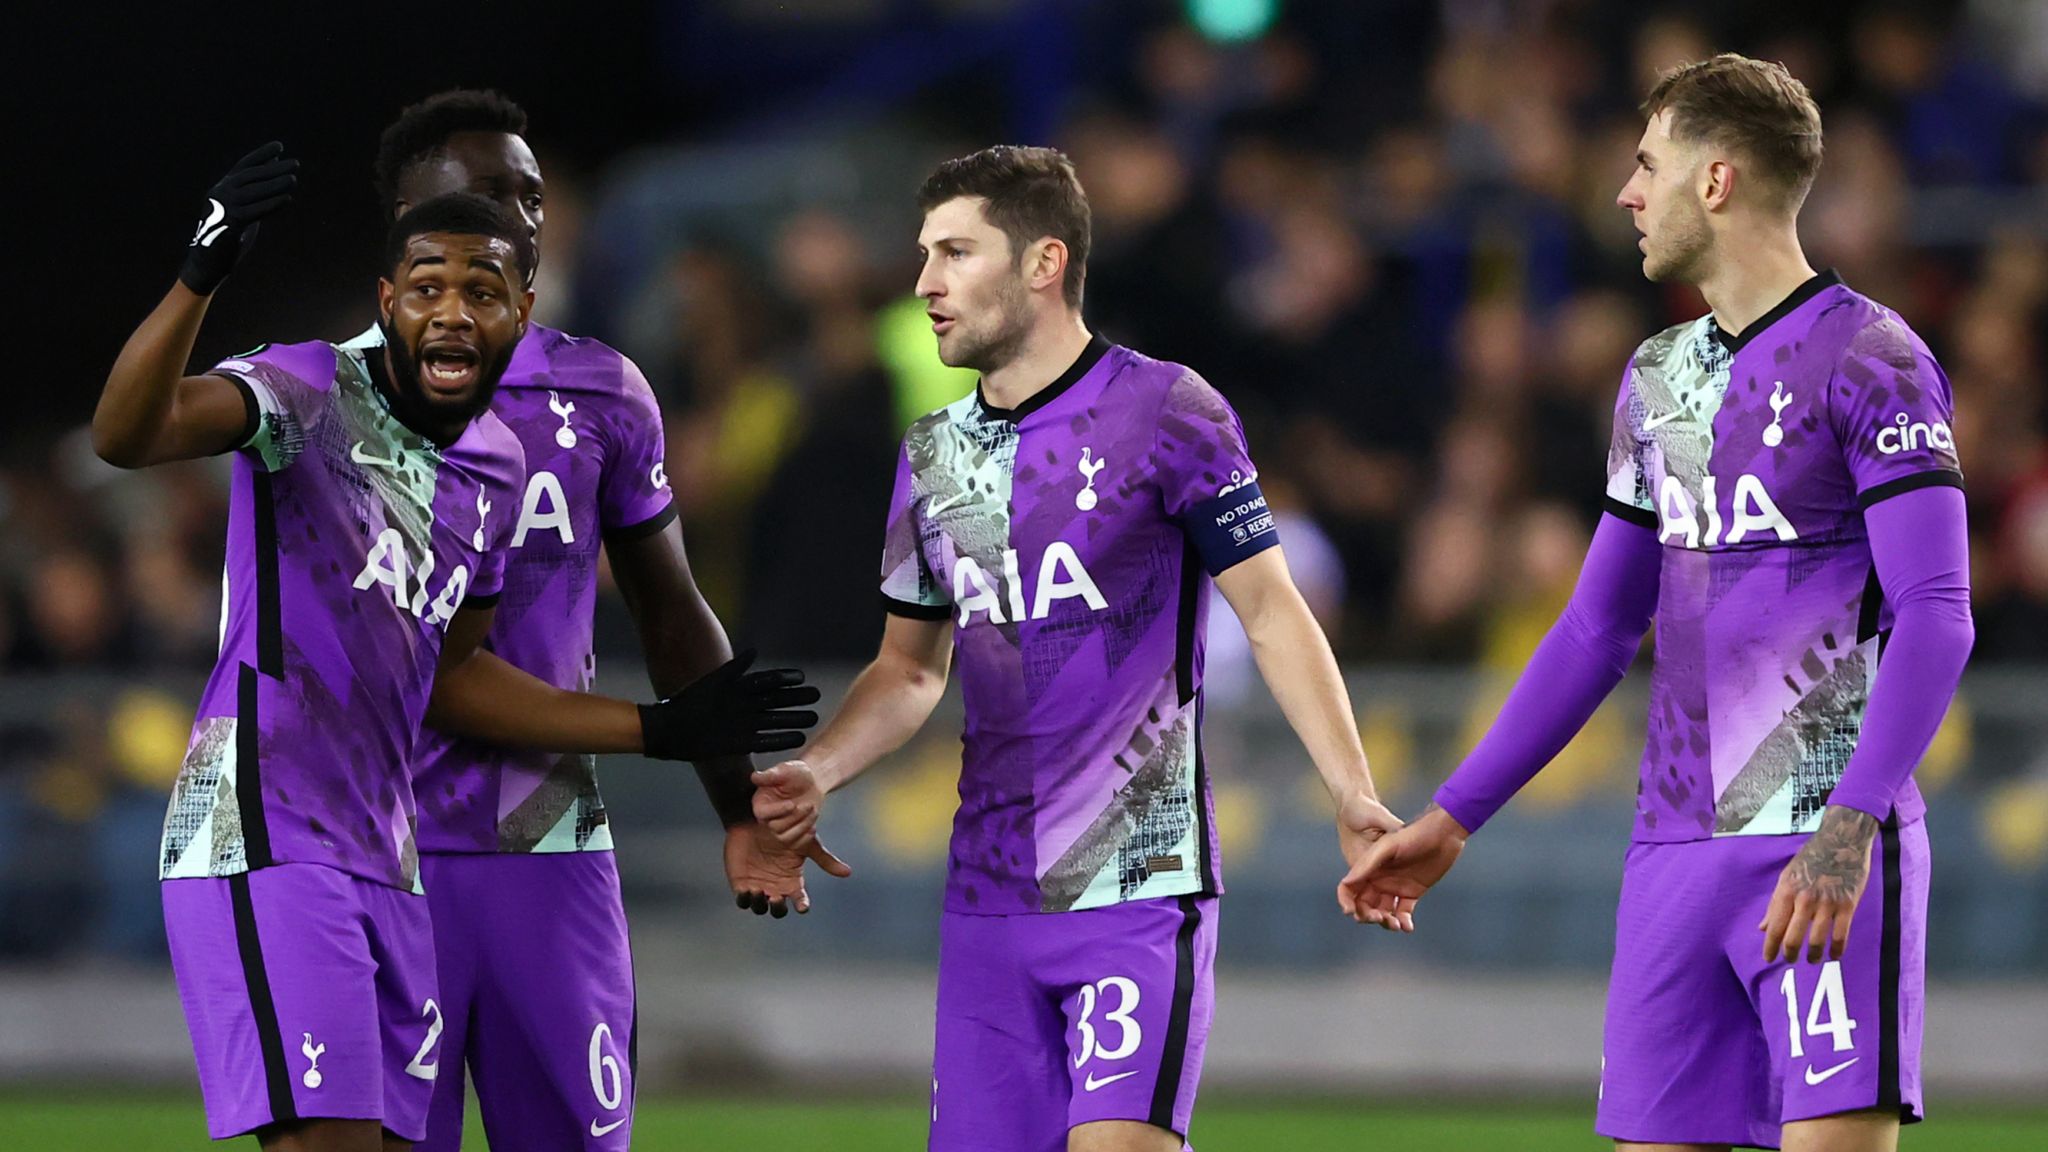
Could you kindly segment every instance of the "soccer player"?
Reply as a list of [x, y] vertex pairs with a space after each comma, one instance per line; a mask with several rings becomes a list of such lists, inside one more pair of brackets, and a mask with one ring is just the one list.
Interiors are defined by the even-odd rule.
[[[887, 621], [879, 655], [857, 680], [810, 756], [757, 774], [756, 813], [781, 833], [807, 835], [825, 792], [843, 786], [915, 733], [938, 702], [957, 656], [968, 716], [943, 918], [930, 1146], [939, 1150], [1150, 1150], [1183, 1146], [1210, 1020], [1220, 878], [1201, 727], [1203, 642], [1212, 579], [1246, 624], [1260, 667], [1339, 807], [1339, 844], [1348, 862], [1397, 821], [1378, 803], [1346, 690], [1326, 640], [1291, 581], [1236, 416], [1222, 396], [1190, 369], [1111, 345], [1086, 328], [1080, 310], [1090, 236], [1090, 208], [1068, 159], [1047, 148], [994, 147], [941, 165], [922, 187], [919, 283], [945, 363], [982, 373], [974, 393], [913, 423], [905, 438], [885, 537], [881, 589]], [[1390, 927], [1403, 922], [1391, 902], [1367, 915]]]
[[1411, 827], [1377, 842], [1340, 885], [1340, 902], [1419, 897], [1452, 866], [1466, 839], [1563, 747], [1620, 679], [1653, 619], [1658, 636], [1633, 840], [1626, 857], [1607, 1014], [1598, 1130], [1624, 1148], [1757, 1146], [1846, 1151], [1895, 1147], [1899, 1123], [1919, 1119], [1928, 843], [1912, 771], [1939, 725], [1972, 645], [1965, 516], [1948, 378], [1900, 317], [1808, 264], [1796, 235], [1797, 212], [1822, 160], [1820, 113], [1802, 84], [1778, 65], [1724, 54], [1668, 72], [1649, 95], [1636, 169], [1617, 198], [1640, 230], [1646, 277], [1697, 285], [1712, 312], [1644, 341], [1625, 371], [1615, 415], [1606, 506], [1574, 595], [1485, 737]]
[[319, 343], [267, 346], [189, 378], [181, 375], [211, 297], [252, 241], [260, 221], [289, 201], [295, 166], [275, 143], [248, 155], [215, 186], [176, 285], [130, 338], [111, 372], [92, 423], [96, 450], [125, 468], [235, 451], [220, 658], [205, 690], [166, 820], [160, 865], [168, 935], [213, 1137], [255, 1133], [264, 1147], [350, 1152], [408, 1146], [422, 1134], [445, 1019], [436, 999], [429, 911], [419, 892], [410, 762], [428, 702], [460, 727], [515, 742], [686, 759], [796, 746], [805, 714], [776, 710], [810, 698], [797, 673], [745, 673], [736, 661], [651, 708], [555, 690], [476, 649], [488, 629], [526, 466], [515, 435], [486, 408], [526, 325], [533, 252], [527, 230], [478, 196], [447, 196], [415, 207], [391, 226], [377, 296], [385, 344], [372, 352]]
[[[473, 1079], [490, 1144], [499, 1150], [624, 1149], [630, 1144], [636, 1016], [630, 948], [610, 830], [590, 755], [542, 753], [464, 740], [426, 729], [415, 774], [422, 876], [435, 927], [445, 1073], [437, 1079], [422, 1152], [455, 1152], [462, 1142], [465, 1074]], [[664, 425], [654, 394], [633, 362], [597, 341], [530, 324], [509, 363], [491, 409], [519, 437], [529, 467], [523, 496], [510, 505], [505, 590], [486, 644], [495, 655], [563, 690], [588, 690], [595, 669], [591, 634], [601, 544], [635, 618], [656, 693], [670, 693], [731, 657], [725, 634], [694, 583], [664, 470]], [[537, 250], [546, 220], [544, 179], [527, 141], [524, 109], [497, 92], [453, 89], [406, 108], [383, 134], [375, 167], [381, 197], [394, 216], [437, 196], [464, 191], [488, 197], [529, 228]], [[725, 868], [742, 905], [776, 916], [809, 907], [802, 881], [803, 854], [785, 847], [752, 818], [747, 765], [706, 764], [700, 773], [726, 826]], [[812, 840], [806, 848], [830, 872], [846, 870]], [[371, 348], [383, 340], [375, 327], [354, 343]]]

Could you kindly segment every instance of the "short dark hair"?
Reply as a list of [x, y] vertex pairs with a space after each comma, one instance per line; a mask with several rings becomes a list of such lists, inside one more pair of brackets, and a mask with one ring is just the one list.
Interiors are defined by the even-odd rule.
[[987, 220], [1005, 234], [1020, 261], [1025, 245], [1049, 235], [1065, 244], [1069, 257], [1062, 293], [1069, 307], [1080, 307], [1091, 240], [1092, 221], [1089, 203], [1069, 157], [1052, 148], [1000, 145], [941, 163], [921, 187], [916, 202], [925, 213], [959, 196], [983, 198]]
[[387, 235], [384, 267], [387, 273], [400, 267], [412, 239], [430, 233], [481, 236], [502, 240], [512, 247], [518, 267], [517, 273], [507, 269], [507, 280], [516, 285], [526, 285], [529, 273], [536, 265], [536, 252], [530, 231], [522, 222], [514, 220], [494, 201], [472, 193], [458, 192], [436, 197], [411, 208], [393, 222]]
[[1751, 159], [1779, 206], [1796, 210], [1802, 204], [1822, 164], [1823, 146], [1820, 111], [1805, 85], [1780, 64], [1724, 53], [1665, 71], [1642, 105], [1645, 116], [1653, 118], [1666, 109], [1671, 111], [1671, 137], [1691, 142], [1712, 142], [1736, 150]]
[[487, 89], [451, 89], [436, 94], [403, 109], [381, 136], [374, 167], [376, 188], [387, 210], [397, 202], [399, 182], [412, 167], [436, 154], [454, 134], [471, 131], [525, 135], [528, 123], [524, 109], [502, 93]]

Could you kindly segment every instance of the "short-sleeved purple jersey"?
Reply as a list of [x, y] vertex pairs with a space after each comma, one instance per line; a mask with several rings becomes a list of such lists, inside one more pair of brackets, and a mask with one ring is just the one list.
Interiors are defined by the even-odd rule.
[[447, 624], [461, 606], [495, 599], [501, 590], [508, 537], [524, 475], [524, 458], [512, 430], [486, 412], [444, 449], [400, 423], [384, 399], [382, 356], [321, 342], [270, 347], [222, 363], [211, 370], [238, 383], [250, 407], [255, 431], [233, 462], [220, 658], [205, 689], [167, 815], [160, 864], [162, 878], [229, 875], [278, 863], [318, 863], [397, 888], [417, 887], [417, 853], [410, 767]]
[[[1817, 276], [1737, 338], [1720, 331], [1711, 315], [1660, 333], [1638, 348], [1621, 387], [1609, 460], [1608, 510], [1656, 529], [1663, 547], [1648, 732], [1638, 792], [1636, 840], [1666, 843], [1732, 834], [1786, 834], [1812, 831], [1855, 746], [1892, 613], [1875, 572], [1861, 512], [1878, 501], [1922, 486], [1963, 483], [1953, 438], [1950, 382], [1920, 339], [1896, 315], [1828, 275]], [[1919, 816], [1925, 805], [1909, 780], [1894, 803], [1901, 820]]]
[[978, 392], [915, 422], [905, 438], [887, 530], [881, 589], [890, 612], [955, 622], [955, 653], [966, 706], [961, 802], [954, 824], [946, 907], [957, 912], [996, 914], [1088, 908], [1148, 897], [1220, 892], [1211, 806], [1200, 739], [1202, 644], [1213, 575], [1278, 542], [1234, 413], [1220, 395], [1193, 372], [1096, 340], [1068, 373], [1015, 410], [993, 409]]
[[[676, 516], [664, 468], [664, 430], [656, 398], [635, 364], [602, 343], [533, 325], [508, 365], [491, 410], [517, 435], [525, 451], [527, 475], [523, 497], [510, 505], [504, 589], [486, 645], [494, 654], [557, 688], [587, 692], [594, 681], [593, 618], [601, 543], [661, 530]], [[422, 731], [415, 774], [421, 851], [460, 853], [593, 851], [613, 847], [591, 755], [511, 750], [454, 738], [429, 728]]]

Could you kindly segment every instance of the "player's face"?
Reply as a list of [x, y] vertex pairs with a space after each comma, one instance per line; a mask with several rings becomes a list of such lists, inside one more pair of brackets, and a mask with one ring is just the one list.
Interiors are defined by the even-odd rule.
[[1671, 113], [1667, 108], [1650, 120], [1639, 143], [1636, 168], [1618, 196], [1617, 204], [1629, 212], [1639, 234], [1645, 276], [1653, 282], [1676, 281], [1697, 282], [1706, 265], [1713, 238], [1697, 187], [1699, 157], [1695, 150], [1673, 140], [1669, 133]]
[[493, 237], [428, 232], [412, 239], [398, 267], [379, 285], [380, 313], [394, 384], [401, 402], [435, 424], [460, 425], [486, 409], [524, 329], [534, 294], [511, 281], [521, 274], [512, 245]]
[[927, 215], [918, 241], [922, 266], [915, 293], [924, 300], [939, 342], [940, 359], [949, 366], [966, 367], [988, 373], [1009, 360], [1020, 348], [1031, 323], [1028, 285], [1006, 235], [985, 219], [981, 197], [959, 197], [934, 207]]
[[522, 137], [508, 133], [471, 131], [452, 134], [438, 151], [406, 172], [400, 186], [396, 213], [439, 196], [459, 192], [473, 193], [494, 201], [510, 215], [527, 222], [538, 250], [544, 225], [544, 184], [537, 161]]

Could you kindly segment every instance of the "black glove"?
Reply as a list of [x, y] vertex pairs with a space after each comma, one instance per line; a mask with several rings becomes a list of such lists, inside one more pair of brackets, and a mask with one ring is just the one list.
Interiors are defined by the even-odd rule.
[[242, 254], [253, 244], [259, 221], [291, 201], [298, 161], [285, 158], [283, 144], [273, 141], [244, 156], [208, 193], [207, 212], [194, 233], [179, 279], [196, 294], [208, 297], [224, 281]]
[[802, 729], [816, 726], [818, 715], [810, 710], [793, 710], [820, 700], [818, 689], [804, 685], [804, 673], [795, 669], [770, 669], [748, 673], [756, 654], [749, 649], [660, 703], [639, 706], [645, 755], [656, 759], [687, 760], [791, 750], [803, 745]]

